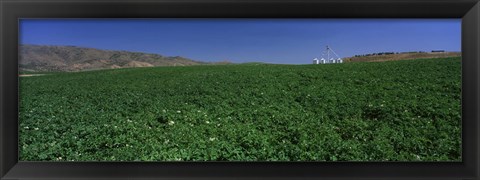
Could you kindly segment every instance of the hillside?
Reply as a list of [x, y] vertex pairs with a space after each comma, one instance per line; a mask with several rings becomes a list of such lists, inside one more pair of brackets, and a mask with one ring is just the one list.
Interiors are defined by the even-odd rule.
[[344, 58], [345, 63], [346, 62], [377, 62], [386, 61], [405, 60], [421, 59], [434, 58], [440, 58], [455, 57], [459, 57], [461, 56], [461, 52], [453, 52], [437, 53], [433, 53], [425, 52], [423, 53], [402, 53], [398, 54], [380, 55], [368, 56], [354, 57], [350, 57]]
[[19, 160], [24, 161], [457, 161], [461, 161], [461, 58], [420, 59], [419, 60], [318, 65], [239, 64], [228, 66], [215, 65], [209, 66], [161, 67], [118, 69], [64, 73], [53, 73], [41, 76], [19, 78]]
[[[192, 65], [215, 64], [213, 63], [201, 62], [178, 56], [172, 57], [163, 56], [158, 54], [154, 54], [135, 52], [122, 51], [102, 50], [98, 49], [72, 46], [58, 46], [36, 45], [21, 45], [19, 48], [19, 57], [20, 55], [19, 65], [20, 71], [39, 71], [43, 72], [56, 71], [78, 71], [102, 69], [113, 69], [118, 68], [141, 67], [168, 66], [187, 66]], [[221, 62], [217, 64], [224, 64], [229, 62]]]

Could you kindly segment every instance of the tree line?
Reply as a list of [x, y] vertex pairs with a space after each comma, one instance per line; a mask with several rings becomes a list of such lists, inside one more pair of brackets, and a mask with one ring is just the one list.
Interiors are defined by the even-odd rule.
[[[419, 53], [428, 53], [425, 51], [409, 51], [407, 52], [384, 52], [374, 53], [366, 54], [356, 55], [353, 57], [358, 57], [373, 56], [384, 55], [401, 54]], [[443, 50], [433, 50], [430, 52], [446, 52]]]

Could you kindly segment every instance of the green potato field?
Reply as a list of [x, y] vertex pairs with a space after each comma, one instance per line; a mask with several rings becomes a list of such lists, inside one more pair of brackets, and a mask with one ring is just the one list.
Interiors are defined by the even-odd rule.
[[461, 161], [461, 58], [453, 58], [313, 65], [299, 65], [247, 64], [133, 68], [64, 73], [51, 73], [41, 76], [19, 77], [19, 161]]

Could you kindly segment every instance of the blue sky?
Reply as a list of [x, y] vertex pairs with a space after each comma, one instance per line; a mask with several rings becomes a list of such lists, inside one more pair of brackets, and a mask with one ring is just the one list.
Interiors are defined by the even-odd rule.
[[461, 51], [461, 19], [21, 19], [20, 24], [20, 44], [56, 45], [70, 45], [112, 50], [123, 50], [140, 52], [155, 53], [167, 56], [181, 56], [196, 60], [207, 61], [218, 61], [227, 60], [238, 63], [251, 61], [286, 64], [310, 64], [313, 58], [319, 57], [327, 44], [341, 57], [346, 57], [361, 54], [390, 51], [398, 52], [413, 51], [427, 51], [436, 50]]

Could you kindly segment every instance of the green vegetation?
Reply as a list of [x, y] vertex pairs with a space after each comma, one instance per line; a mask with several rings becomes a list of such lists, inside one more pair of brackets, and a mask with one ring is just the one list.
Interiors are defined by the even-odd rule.
[[119, 69], [72, 73], [53, 74], [42, 76], [20, 78], [19, 148], [21, 161], [200, 161], [208, 160], [225, 161], [461, 161], [461, 58], [446, 58], [400, 61], [314, 65], [231, 65]]

